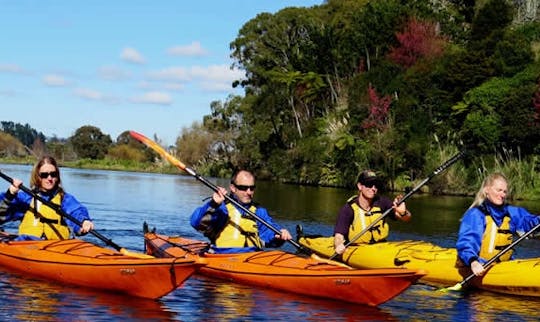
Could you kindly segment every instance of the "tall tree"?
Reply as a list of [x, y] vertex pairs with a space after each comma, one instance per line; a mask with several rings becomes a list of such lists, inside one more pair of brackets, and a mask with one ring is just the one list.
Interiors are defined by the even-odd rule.
[[112, 143], [112, 141], [109, 135], [102, 133], [100, 129], [94, 126], [86, 125], [77, 129], [74, 135], [69, 138], [69, 140], [73, 146], [74, 150], [80, 158], [99, 159], [103, 159]]

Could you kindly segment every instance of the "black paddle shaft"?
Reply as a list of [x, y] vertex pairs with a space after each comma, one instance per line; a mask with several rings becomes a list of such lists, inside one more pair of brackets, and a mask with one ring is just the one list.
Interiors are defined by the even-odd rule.
[[[456, 162], [460, 159], [465, 155], [465, 151], [461, 151], [455, 155], [437, 168], [427, 177], [398, 201], [397, 204], [398, 206], [415, 193], [424, 185], [434, 177], [446, 169], [451, 165]], [[367, 232], [371, 230], [376, 224], [387, 216], [392, 212], [393, 208], [388, 208], [383, 214], [361, 231], [352, 238], [345, 246], [345, 248], [349, 246], [357, 240], [363, 235]], [[339, 254], [335, 253], [328, 259], [335, 259]]]
[[[60, 215], [70, 220], [76, 224], [82, 227], [82, 223], [76, 218], [62, 210], [59, 205], [57, 205], [45, 199], [38, 194], [37, 194], [30, 189], [21, 184], [19, 187], [21, 190], [33, 196], [33, 197], [54, 210]], [[104, 242], [108, 245], [114, 248], [119, 251], [123, 249], [111, 240], [102, 235], [94, 230], [90, 230], [89, 232]], [[7, 181], [13, 184], [13, 179], [5, 174], [0, 170], [0, 176]]]
[[[484, 269], [488, 267], [506, 253], [513, 248], [519, 243], [530, 235], [534, 232], [539, 228], [540, 228], [540, 223], [522, 235], [517, 239], [494, 256], [485, 263], [483, 265]], [[474, 273], [468, 276], [462, 281], [460, 283], [462, 287], [464, 285], [476, 276]]]

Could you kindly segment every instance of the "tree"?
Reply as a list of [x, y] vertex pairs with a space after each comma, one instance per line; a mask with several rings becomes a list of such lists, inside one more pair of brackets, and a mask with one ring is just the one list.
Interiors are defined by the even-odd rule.
[[400, 46], [396, 47], [392, 47], [389, 54], [389, 58], [394, 62], [406, 68], [410, 67], [415, 64], [417, 60], [422, 58], [429, 59], [433, 59], [441, 56], [443, 52], [444, 46], [445, 38], [440, 35], [436, 24], [431, 22], [420, 21], [414, 18], [407, 22], [404, 31], [396, 34]]
[[46, 139], [44, 134], [34, 129], [28, 124], [23, 125], [18, 123], [16, 123], [9, 121], [0, 122], [1, 126], [1, 130], [17, 138], [23, 144], [29, 148], [38, 138], [41, 142], [45, 143]]
[[110, 136], [102, 133], [100, 129], [94, 126], [86, 125], [77, 129], [74, 135], [69, 138], [69, 140], [73, 146], [74, 150], [80, 158], [103, 159], [112, 143]]

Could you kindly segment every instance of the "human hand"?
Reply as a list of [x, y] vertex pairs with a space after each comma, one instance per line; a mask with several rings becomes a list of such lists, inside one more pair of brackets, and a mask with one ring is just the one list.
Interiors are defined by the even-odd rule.
[[346, 248], [344, 244], [342, 243], [340, 244], [335, 246], [335, 253], [339, 255], [343, 254], [345, 252]]
[[9, 190], [12, 195], [16, 195], [19, 190], [22, 183], [21, 179], [13, 178], [13, 181], [9, 188]]
[[220, 205], [225, 199], [225, 195], [227, 194], [227, 190], [225, 188], [221, 187], [217, 187], [217, 191], [215, 192], [214, 193], [212, 197], [213, 201], [216, 205]]
[[284, 229], [281, 229], [280, 232], [281, 232], [280, 235], [276, 235], [276, 237], [282, 240], [290, 240], [292, 239], [292, 235], [290, 234], [288, 230]]
[[474, 275], [478, 276], [482, 276], [484, 274], [485, 270], [483, 266], [480, 262], [475, 260], [475, 261], [472, 262], [470, 266], [471, 266], [471, 269], [474, 274]]
[[94, 229], [94, 225], [92, 221], [88, 220], [84, 220], [82, 224], [82, 226], [79, 232], [81, 234], [85, 234]]

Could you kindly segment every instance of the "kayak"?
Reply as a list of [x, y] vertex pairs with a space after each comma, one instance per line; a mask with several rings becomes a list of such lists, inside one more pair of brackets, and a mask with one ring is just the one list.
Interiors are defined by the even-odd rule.
[[[423, 269], [428, 273], [418, 281], [435, 286], [452, 286], [458, 283], [471, 274], [470, 269], [456, 265], [457, 253], [456, 248], [446, 248], [424, 241], [399, 241], [383, 242], [372, 244], [350, 245], [342, 256], [342, 261], [353, 267], [366, 269], [393, 268]], [[499, 293], [530, 296], [540, 296], [540, 257], [530, 259], [518, 259], [496, 263], [490, 266], [484, 276], [474, 278], [466, 285], [468, 286]], [[306, 237], [297, 239], [300, 244], [314, 251], [321, 256], [328, 258], [334, 254], [333, 237]]]
[[230, 254], [214, 254], [206, 252], [209, 243], [177, 236], [173, 237], [157, 234], [153, 232], [146, 232], [144, 237], [146, 250], [148, 254], [158, 257], [187, 258], [205, 258], [207, 265], [199, 267], [198, 273], [211, 277], [254, 286], [274, 289], [298, 294], [368, 305], [376, 306], [385, 302], [400, 294], [425, 274], [422, 270], [414, 270], [399, 268], [364, 270], [354, 269], [341, 263], [322, 259], [315, 256], [305, 257], [287, 252], [277, 250]]
[[176, 289], [200, 267], [204, 265], [203, 261], [195, 258], [185, 259], [141, 258], [125, 255], [117, 251], [101, 247], [94, 244], [77, 239], [57, 240], [13, 241], [14, 235], [0, 234], [0, 265], [11, 270], [47, 280], [69, 284], [116, 293], [121, 293], [144, 298], [156, 299], [165, 295]]

